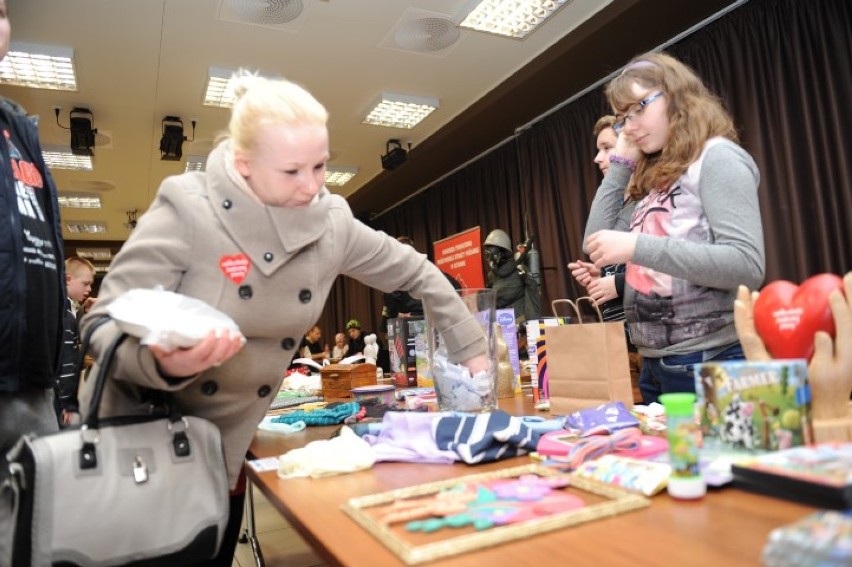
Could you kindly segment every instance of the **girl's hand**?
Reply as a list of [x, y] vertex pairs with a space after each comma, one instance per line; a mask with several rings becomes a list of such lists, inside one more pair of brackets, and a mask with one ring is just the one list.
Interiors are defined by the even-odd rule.
[[587, 290], [591, 298], [595, 300], [596, 305], [600, 306], [600, 305], [618, 297], [615, 284], [615, 276], [606, 276], [608, 277], [599, 278], [595, 280], [589, 285]]
[[190, 348], [167, 352], [155, 345], [150, 345], [149, 347], [163, 373], [171, 377], [181, 377], [192, 376], [212, 367], [221, 365], [235, 355], [242, 347], [245, 341], [241, 334], [232, 335], [226, 330], [219, 336], [212, 330], [202, 341]]
[[570, 262], [567, 266], [571, 271], [572, 275], [581, 286], [586, 287], [591, 283], [593, 279], [600, 276], [600, 271], [592, 263], [579, 260], [576, 262]]
[[628, 263], [632, 258], [635, 250], [638, 235], [636, 234], [612, 230], [601, 230], [589, 236], [586, 248], [592, 261], [598, 269], [608, 265]]
[[636, 161], [641, 155], [641, 151], [626, 134], [623, 129], [622, 131], [618, 136], [615, 146], [612, 151], [612, 155], [616, 155]]

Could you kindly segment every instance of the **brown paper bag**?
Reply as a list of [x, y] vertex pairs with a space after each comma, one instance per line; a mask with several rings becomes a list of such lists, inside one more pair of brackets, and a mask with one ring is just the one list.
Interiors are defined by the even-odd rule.
[[[566, 415], [581, 409], [619, 400], [628, 408], [633, 406], [633, 396], [623, 321], [603, 322], [599, 310], [590, 297], [581, 297], [575, 303], [569, 300], [557, 300], [553, 301], [554, 315], [556, 303], [569, 303], [576, 314], [579, 323], [547, 328], [546, 335], [548, 358], [548, 385], [551, 414]], [[583, 322], [578, 305], [581, 301], [587, 301], [595, 307], [599, 322]]]

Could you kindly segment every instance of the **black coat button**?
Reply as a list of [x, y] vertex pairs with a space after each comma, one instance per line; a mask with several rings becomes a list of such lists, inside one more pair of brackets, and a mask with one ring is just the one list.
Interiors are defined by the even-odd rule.
[[274, 256], [272, 253], [268, 252], [266, 252], [263, 257], [266, 262], [270, 262], [273, 260]]
[[246, 300], [251, 299], [253, 295], [253, 291], [250, 285], [246, 285], [240, 286], [238, 291], [240, 298]]
[[307, 289], [302, 289], [299, 293], [299, 300], [303, 303], [307, 303], [311, 301], [312, 295], [311, 291]]
[[218, 389], [218, 385], [214, 380], [209, 380], [204, 382], [201, 386], [201, 390], [204, 395], [210, 396], [216, 393]]
[[228, 208], [229, 210], [232, 206], [232, 201], [228, 199], [225, 199], [222, 203], [222, 207], [227, 210]]
[[295, 340], [293, 338], [287, 337], [289, 338], [286, 338], [281, 341], [281, 345], [282, 349], [286, 350], [290, 350], [294, 348], [295, 344]]
[[258, 390], [258, 396], [261, 397], [265, 397], [269, 395], [271, 391], [271, 387], [268, 385], [262, 385]]

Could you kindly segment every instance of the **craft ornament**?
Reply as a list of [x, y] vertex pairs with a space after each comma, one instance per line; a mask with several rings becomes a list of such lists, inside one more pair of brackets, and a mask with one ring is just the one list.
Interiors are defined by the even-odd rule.
[[[455, 528], [470, 526], [479, 531], [498, 526], [527, 521], [584, 507], [585, 503], [580, 497], [558, 490], [568, 485], [568, 480], [561, 477], [542, 477], [532, 474], [525, 474], [516, 479], [494, 481], [443, 492], [433, 499], [419, 499], [414, 501], [411, 514], [434, 510], [435, 514], [424, 514], [417, 517], [425, 519], [407, 522], [405, 531], [431, 533], [446, 527]], [[391, 513], [384, 516], [381, 521], [388, 524], [388, 515], [395, 516], [394, 507], [406, 506], [398, 501], [390, 507]], [[464, 507], [458, 512], [441, 513], [445, 509], [450, 509], [450, 502]], [[462, 502], [471, 495], [475, 493], [475, 499]], [[456, 499], [455, 501], [447, 500], [447, 494]]]

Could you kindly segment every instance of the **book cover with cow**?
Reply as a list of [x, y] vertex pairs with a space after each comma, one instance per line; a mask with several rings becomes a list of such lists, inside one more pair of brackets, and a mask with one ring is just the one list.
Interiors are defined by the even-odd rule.
[[761, 450], [780, 450], [809, 443], [810, 437], [810, 392], [807, 379], [807, 364], [805, 360], [793, 359], [762, 362], [736, 361], [702, 363], [695, 366], [696, 392], [703, 436], [714, 438], [732, 449]]

